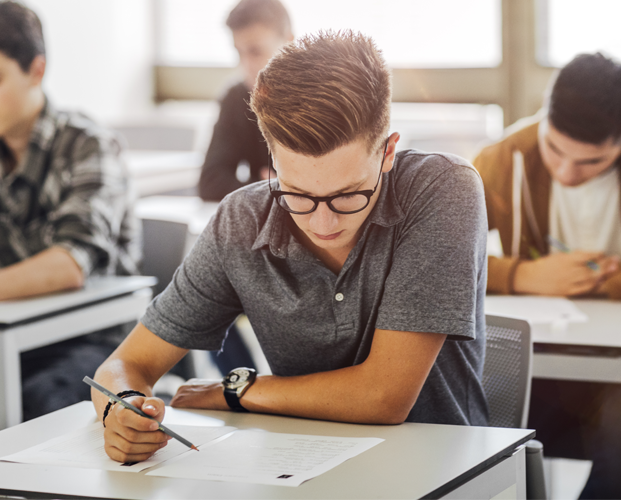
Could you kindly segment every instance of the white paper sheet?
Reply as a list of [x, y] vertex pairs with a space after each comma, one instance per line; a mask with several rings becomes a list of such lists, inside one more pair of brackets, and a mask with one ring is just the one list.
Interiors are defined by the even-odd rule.
[[498, 296], [488, 295], [485, 299], [485, 313], [518, 318], [526, 319], [532, 324], [552, 324], [561, 323], [584, 322], [588, 321], [588, 316], [578, 309], [578, 307], [568, 299], [557, 297], [525, 296]]
[[[185, 453], [197, 454], [201, 453], [190, 449], [175, 439], [171, 439], [166, 446], [158, 451], [148, 460], [130, 465], [124, 465], [109, 458], [104, 451], [103, 425], [96, 423], [74, 431], [14, 454], [0, 458], [2, 461], [43, 464], [49, 465], [129, 472], [138, 472]], [[171, 429], [197, 446], [206, 443], [235, 430], [235, 427], [218, 427], [170, 425]]]
[[181, 457], [147, 473], [147, 475], [180, 478], [263, 484], [267, 485], [296, 486], [325, 472], [371, 448], [385, 440], [378, 438], [356, 438], [317, 436], [274, 433], [257, 430], [239, 430], [218, 441], [199, 447], [201, 452]]

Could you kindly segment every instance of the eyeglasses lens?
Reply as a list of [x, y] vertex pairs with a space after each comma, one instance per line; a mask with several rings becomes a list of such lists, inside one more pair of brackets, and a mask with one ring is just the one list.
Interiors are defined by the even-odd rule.
[[[366, 196], [357, 194], [336, 197], [331, 202], [332, 208], [340, 212], [348, 213], [349, 212], [354, 213], [362, 210], [367, 206], [369, 201]], [[310, 212], [314, 210], [315, 204], [311, 199], [302, 196], [288, 195], [278, 196], [278, 203], [286, 210], [293, 212]]]

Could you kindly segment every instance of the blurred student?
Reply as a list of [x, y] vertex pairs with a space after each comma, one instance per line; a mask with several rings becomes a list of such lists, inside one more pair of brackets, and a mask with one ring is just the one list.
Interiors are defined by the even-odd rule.
[[[529, 294], [567, 296], [590, 295], [621, 299], [621, 271], [619, 265], [621, 254], [621, 65], [601, 54], [580, 54], [560, 71], [552, 87], [544, 113], [516, 123], [500, 142], [484, 148], [473, 162], [484, 180], [489, 228], [499, 230], [505, 257], [488, 257], [488, 292], [506, 294]], [[546, 455], [595, 460], [591, 475], [581, 498], [621, 498], [621, 387], [616, 385], [534, 380], [529, 426], [536, 428], [538, 438], [544, 442]], [[564, 253], [553, 246], [566, 245]]]
[[244, 80], [230, 88], [222, 100], [219, 118], [214, 128], [210, 145], [207, 152], [199, 183], [199, 195], [203, 200], [219, 201], [233, 191], [245, 185], [267, 178], [268, 149], [259, 129], [256, 116], [249, 107], [250, 93], [254, 87], [258, 73], [281, 47], [293, 39], [289, 15], [279, 0], [242, 0], [229, 14], [226, 24], [231, 30], [235, 47], [239, 55], [240, 64]]
[[[46, 67], [45, 47], [41, 24], [35, 13], [18, 3], [3, 0], [0, 4], [0, 300], [8, 300], [79, 288], [89, 275], [135, 274], [140, 256], [139, 228], [131, 216], [125, 168], [119, 158], [119, 146], [112, 135], [81, 114], [57, 111], [41, 89]], [[24, 418], [28, 419], [89, 398], [81, 379], [84, 374], [93, 373], [118, 343], [113, 330], [26, 352], [22, 356]]]
[[[279, 0], [241, 0], [230, 13], [226, 22], [232, 33], [234, 45], [239, 55], [240, 66], [243, 73], [243, 81], [231, 87], [221, 101], [220, 116], [214, 128], [212, 138], [202, 169], [199, 185], [199, 196], [207, 201], [219, 201], [233, 191], [245, 185], [267, 178], [268, 149], [257, 124], [256, 116], [249, 107], [250, 93], [254, 87], [258, 73], [281, 47], [293, 39], [289, 15]], [[212, 354], [212, 359], [224, 375], [237, 366], [255, 367], [254, 362], [235, 325], [230, 328], [221, 352]]]
[[[218, 350], [227, 328], [241, 312], [246, 312], [275, 375], [260, 377], [245, 369], [235, 370], [222, 381], [194, 380], [178, 389], [171, 406], [268, 413], [345, 422], [385, 424], [428, 422], [464, 425], [486, 425], [487, 407], [481, 382], [485, 344], [484, 296], [486, 279], [486, 222], [482, 181], [472, 166], [454, 155], [396, 150], [400, 134], [390, 131], [391, 78], [383, 57], [371, 39], [358, 34], [326, 32], [287, 45], [260, 74], [250, 101], [269, 146], [277, 178], [244, 187], [227, 196], [164, 292], [155, 299], [136, 328], [97, 372], [96, 380], [113, 391], [138, 391], [146, 396], [132, 396], [128, 400], [159, 420], [164, 417], [164, 403], [151, 395], [154, 382], [191, 349]], [[152, 428], [153, 422], [115, 405], [106, 413], [104, 437], [106, 454], [117, 461], [142, 461], [167, 444], [167, 436]], [[92, 399], [102, 420], [108, 400], [95, 390]]]

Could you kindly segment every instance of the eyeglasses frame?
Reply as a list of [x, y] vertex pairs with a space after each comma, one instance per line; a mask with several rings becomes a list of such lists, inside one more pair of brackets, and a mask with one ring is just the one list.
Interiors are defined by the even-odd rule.
[[[320, 202], [325, 202], [330, 209], [336, 213], [346, 215], [358, 213], [367, 208], [370, 203], [371, 197], [375, 194], [381, 178], [383, 166], [386, 156], [388, 142], [388, 138], [385, 143], [382, 159], [380, 171], [376, 185], [372, 190], [364, 190], [345, 193], [341, 193], [336, 195], [325, 197], [317, 197], [299, 193], [276, 190], [273, 190], [271, 184], [271, 171], [273, 168], [273, 161], [271, 152], [268, 156], [268, 184], [271, 196], [275, 199], [279, 206], [288, 212], [297, 215], [306, 215], [315, 212]], [[345, 196], [351, 196], [353, 195], [361, 195], [367, 197], [367, 203], [360, 209], [353, 211], [341, 211], [334, 208], [331, 203], [334, 199]], [[284, 207], [278, 202], [278, 198], [285, 195], [289, 195], [301, 197], [309, 199], [314, 203], [314, 207], [308, 211], [300, 212], [291, 210]]]

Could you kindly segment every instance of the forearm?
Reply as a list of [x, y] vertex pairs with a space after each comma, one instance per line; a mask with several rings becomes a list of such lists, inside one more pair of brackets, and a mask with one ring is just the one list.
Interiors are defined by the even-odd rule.
[[65, 290], [80, 288], [84, 281], [83, 274], [81, 269], [66, 249], [59, 247], [52, 247], [37, 254], [30, 258], [2, 269], [0, 269], [0, 300], [17, 299]]
[[[125, 340], [97, 370], [93, 379], [112, 392], [117, 394], [122, 391], [129, 390], [139, 391], [148, 396], [153, 395], [153, 387], [159, 378], [169, 370], [186, 354], [187, 350], [176, 347], [159, 338], [146, 328], [142, 323], [138, 323]], [[91, 390], [92, 400], [98, 414], [101, 418], [108, 399], [97, 390]]]
[[241, 399], [242, 405], [252, 412], [280, 414], [307, 418], [345, 422], [371, 424], [398, 424], [404, 421], [415, 402], [422, 387], [422, 382], [417, 392], [406, 397], [384, 390], [382, 386], [391, 382], [378, 379], [370, 379], [366, 376], [364, 366], [358, 365], [337, 370], [293, 377], [280, 377], [270, 376], [258, 377], [256, 382]]
[[407, 417], [415, 403], [446, 337], [441, 334], [377, 330], [369, 357], [359, 365], [297, 377], [260, 377], [241, 399], [242, 405], [255, 412], [273, 413], [318, 419], [367, 424], [401, 424]]

